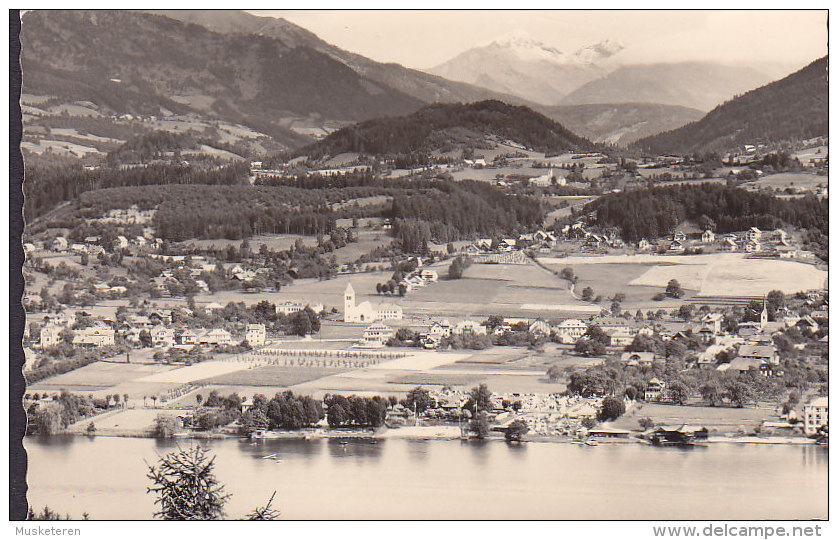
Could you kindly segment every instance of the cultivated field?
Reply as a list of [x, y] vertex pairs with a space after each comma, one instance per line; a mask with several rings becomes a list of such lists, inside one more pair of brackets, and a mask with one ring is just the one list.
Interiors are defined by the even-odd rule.
[[[596, 292], [598, 282], [605, 292], [608, 282], [616, 287], [637, 286], [662, 289], [672, 279], [677, 279], [684, 289], [698, 292], [703, 295], [726, 296], [746, 296], [763, 295], [775, 289], [788, 293], [823, 287], [828, 273], [807, 264], [781, 260], [746, 259], [743, 253], [718, 253], [706, 255], [641, 255], [547, 258], [539, 258], [539, 262], [559, 268], [570, 265], [580, 277], [580, 283], [587, 279], [594, 266], [605, 265], [602, 279], [596, 279], [591, 285]], [[625, 294], [634, 294], [626, 287]], [[644, 265], [647, 269], [637, 275]], [[627, 273], [619, 271], [625, 266]]]
[[92, 391], [112, 387], [122, 383], [145, 377], [163, 373], [172, 370], [172, 366], [145, 364], [136, 364], [101, 362], [96, 362], [69, 372], [46, 379], [30, 386], [28, 390], [34, 392], [46, 390], [52, 391], [60, 388], [73, 389], [84, 392], [84, 388], [88, 388]]
[[286, 387], [314, 380], [347, 370], [338, 368], [332, 368], [297, 366], [275, 366], [271, 365], [237, 371], [207, 378], [200, 381], [201, 384], [237, 386], [247, 386]]

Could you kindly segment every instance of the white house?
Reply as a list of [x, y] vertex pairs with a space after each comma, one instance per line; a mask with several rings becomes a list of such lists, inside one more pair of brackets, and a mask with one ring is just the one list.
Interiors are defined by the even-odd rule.
[[246, 341], [251, 347], [264, 345], [266, 338], [266, 328], [264, 324], [248, 324], [246, 328]]
[[167, 348], [175, 344], [175, 335], [173, 330], [162, 325], [158, 325], [154, 327], [150, 331], [153, 347], [159, 347], [163, 346]]
[[382, 323], [375, 323], [364, 330], [364, 334], [363, 345], [370, 347], [382, 347], [394, 336], [394, 332], [392, 328]]
[[666, 384], [660, 380], [656, 378], [651, 379], [647, 385], [644, 395], [644, 400], [649, 402], [660, 401], [663, 395]]
[[430, 327], [428, 331], [428, 336], [434, 336], [438, 338], [446, 338], [451, 336], [452, 330], [450, 322], [447, 319], [442, 321], [435, 321]]
[[60, 334], [64, 327], [57, 324], [48, 324], [41, 329], [40, 340], [41, 348], [47, 348], [55, 346], [61, 342], [61, 338]]
[[283, 314], [287, 316], [297, 312], [301, 311], [305, 308], [301, 303], [288, 301], [290, 302], [285, 302], [276, 306], [276, 312]]
[[561, 343], [568, 344], [574, 344], [588, 331], [588, 326], [580, 320], [576, 319], [567, 319], [555, 326], [554, 329]]
[[702, 243], [705, 244], [710, 244], [714, 242], [715, 240], [715, 235], [713, 231], [708, 229], [709, 230], [705, 230], [702, 234]]
[[747, 232], [746, 230], [745, 237], [746, 241], [750, 241], [759, 243], [762, 238], [762, 231], [756, 227], [751, 227]]
[[815, 399], [808, 404], [804, 406], [803, 414], [804, 418], [804, 432], [808, 435], [812, 435], [816, 433], [821, 426], [828, 426], [828, 397], [820, 397]]

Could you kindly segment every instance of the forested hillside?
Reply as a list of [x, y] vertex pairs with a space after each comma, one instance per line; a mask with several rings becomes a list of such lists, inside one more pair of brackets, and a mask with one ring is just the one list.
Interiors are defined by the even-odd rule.
[[675, 153], [679, 154], [710, 151], [721, 151], [748, 144], [801, 140], [828, 135], [828, 57], [824, 57], [789, 76], [740, 96], [714, 109], [700, 120], [686, 125], [678, 129], [642, 139], [636, 143], [636, 147], [648, 153], [659, 154]]
[[[291, 155], [304, 155], [315, 158], [347, 152], [356, 152], [378, 155], [405, 154], [451, 148], [464, 131], [482, 137], [492, 136], [516, 142], [537, 151], [550, 152], [590, 150], [594, 147], [593, 143], [571, 132], [563, 126], [524, 106], [512, 106], [498, 101], [488, 100], [469, 104], [437, 104], [428, 106], [408, 116], [381, 118], [364, 122], [338, 130], [322, 140], [294, 151]], [[455, 135], [454, 130], [461, 131]]]
[[25, 74], [22, 88], [25, 93], [59, 98], [66, 101], [84, 100], [92, 102], [107, 112], [165, 116], [167, 112], [180, 114], [193, 113], [249, 126], [289, 146], [299, 144], [307, 138], [288, 129], [283, 119], [313, 115], [323, 119], [353, 121], [385, 115], [402, 114], [417, 110], [424, 102], [358, 74], [342, 62], [309, 47], [288, 45], [281, 39], [257, 35], [216, 33], [194, 24], [188, 24], [159, 15], [124, 11], [40, 10], [26, 13], [22, 20], [22, 67]]
[[753, 225], [766, 231], [782, 226], [786, 223], [828, 235], [828, 201], [811, 196], [795, 199], [781, 199], [768, 194], [756, 193], [712, 183], [704, 183], [696, 185], [681, 185], [651, 188], [608, 194], [586, 205], [583, 209], [584, 213], [596, 212], [595, 224], [604, 227], [618, 227], [624, 240], [630, 242], [636, 242], [643, 238], [654, 239], [673, 233], [678, 224], [686, 220], [697, 220], [705, 215], [716, 223], [715, 232], [722, 233], [745, 230]]
[[175, 163], [154, 163], [140, 167], [103, 167], [91, 170], [85, 168], [80, 164], [71, 164], [55, 166], [26, 166], [24, 177], [24, 216], [28, 223], [63, 203], [74, 199], [84, 192], [106, 188], [126, 186], [156, 186], [172, 184], [191, 184], [224, 185], [246, 184], [249, 172], [249, 163], [237, 163], [222, 165], [187, 165]]
[[[474, 181], [452, 183], [440, 180], [395, 183], [386, 187], [375, 182], [365, 185], [362, 176], [349, 186], [338, 187], [278, 185], [272, 186], [228, 185], [160, 185], [153, 187], [120, 187], [87, 191], [59, 211], [47, 217], [44, 226], [72, 228], [85, 221], [105, 216], [111, 210], [136, 207], [140, 210], [155, 210], [150, 224], [162, 239], [179, 241], [195, 238], [217, 238], [240, 239], [259, 234], [327, 234], [334, 229], [336, 219], [351, 217], [385, 217], [394, 221], [393, 234], [399, 240], [408, 239], [404, 245], [408, 252], [430, 241], [444, 242], [472, 237], [510, 234], [536, 228], [545, 216], [540, 200], [527, 196], [510, 196], [487, 184]], [[357, 206], [345, 203], [374, 196], [387, 197], [382, 204]], [[413, 237], [418, 238], [418, 245], [410, 242]]]

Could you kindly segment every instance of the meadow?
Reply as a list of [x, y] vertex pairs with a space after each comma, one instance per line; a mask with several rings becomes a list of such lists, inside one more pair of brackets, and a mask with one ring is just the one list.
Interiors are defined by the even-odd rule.
[[807, 190], [813, 190], [820, 185], [824, 186], [828, 185], [828, 177], [807, 173], [781, 173], [761, 177], [759, 180], [743, 184], [744, 187], [749, 187], [758, 188], [765, 187], [783, 190], [787, 188]]

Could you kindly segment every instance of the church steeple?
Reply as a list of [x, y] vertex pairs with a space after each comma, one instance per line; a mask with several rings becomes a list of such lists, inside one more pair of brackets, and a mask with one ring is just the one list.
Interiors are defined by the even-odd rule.
[[761, 330], [765, 328], [767, 324], [768, 320], [767, 304], [767, 300], [764, 295], [763, 304], [763, 309], [760, 315], [760, 328]]

